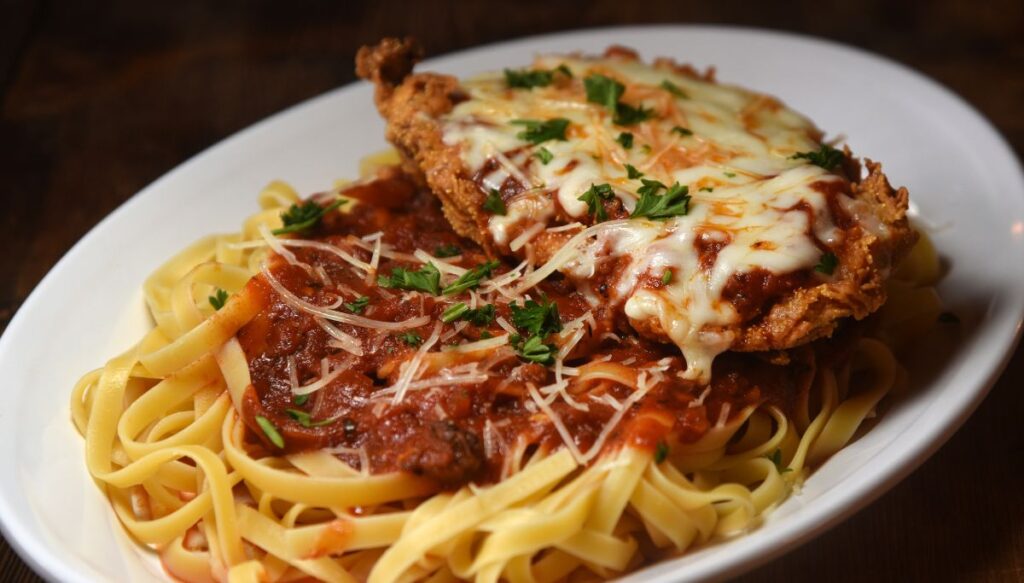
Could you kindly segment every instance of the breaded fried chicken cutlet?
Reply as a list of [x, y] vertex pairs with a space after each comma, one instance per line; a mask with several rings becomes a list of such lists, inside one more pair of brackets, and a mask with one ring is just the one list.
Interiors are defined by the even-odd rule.
[[676, 343], [687, 361], [687, 378], [706, 379], [714, 356], [723, 352], [785, 350], [832, 334], [842, 318], [862, 319], [885, 303], [885, 280], [918, 237], [907, 221], [908, 192], [891, 188], [878, 163], [859, 160], [822, 142], [822, 134], [810, 121], [772, 97], [715, 82], [713, 71], [702, 73], [664, 58], [647, 65], [631, 50], [613, 46], [603, 56], [541, 55], [529, 67], [486, 74], [467, 80], [431, 73], [412, 73], [421, 53], [413, 41], [388, 39], [358, 52], [357, 74], [375, 84], [377, 106], [387, 122], [387, 136], [442, 201], [445, 214], [457, 232], [481, 244], [490, 254], [516, 257], [523, 262], [511, 289], [520, 296], [546, 277], [565, 277], [596, 305], [612, 306], [638, 333]]

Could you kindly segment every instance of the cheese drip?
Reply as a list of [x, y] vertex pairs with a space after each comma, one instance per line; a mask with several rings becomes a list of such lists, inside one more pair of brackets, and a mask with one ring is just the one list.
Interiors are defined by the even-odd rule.
[[[730, 347], [735, 335], [724, 328], [741, 322], [736, 310], [722, 295], [727, 284], [734, 276], [759, 268], [779, 275], [813, 268], [823, 255], [818, 242], [831, 246], [840, 242], [824, 193], [812, 185], [844, 179], [793, 155], [819, 149], [818, 132], [810, 121], [768, 96], [692, 78], [669, 67], [656, 67], [625, 59], [593, 59], [541, 56], [533, 68], [550, 70], [565, 64], [574, 75], [545, 87], [510, 89], [501, 73], [486, 74], [462, 83], [471, 98], [458, 104], [442, 121], [445, 143], [459, 148], [463, 163], [477, 174], [480, 188], [516, 192], [507, 202], [508, 213], [490, 218], [488, 227], [494, 242], [508, 251], [510, 241], [540, 224], [557, 229], [556, 216], [587, 220], [588, 206], [579, 197], [593, 185], [608, 183], [627, 213], [636, 207], [641, 180], [628, 178], [627, 163], [644, 174], [643, 178], [689, 186], [690, 213], [663, 221], [633, 219], [580, 240], [579, 252], [557, 269], [578, 281], [594, 277], [598, 261], [619, 260], [612, 293], [634, 324], [662, 331], [678, 345], [687, 362], [687, 378], [708, 382], [713, 358]], [[626, 88], [621, 101], [653, 110], [651, 119], [630, 126], [615, 125], [611, 112], [601, 104], [589, 103], [581, 80], [595, 73], [619, 80]], [[524, 128], [513, 120], [548, 120], [561, 117], [571, 121], [565, 140], [549, 140], [534, 146], [518, 136]], [[715, 242], [717, 255], [702, 263], [697, 237]], [[670, 284], [653, 287], [642, 283], [644, 274], [660, 277], [667, 269], [672, 272]], [[633, 145], [627, 149], [620, 137], [624, 131], [633, 134]], [[537, 153], [542, 146], [551, 155], [546, 164]]]

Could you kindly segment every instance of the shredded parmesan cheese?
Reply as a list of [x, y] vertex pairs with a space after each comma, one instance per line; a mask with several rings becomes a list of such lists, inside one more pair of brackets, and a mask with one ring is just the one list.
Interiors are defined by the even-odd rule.
[[391, 322], [375, 320], [314, 305], [298, 297], [280, 283], [267, 267], [264, 267], [261, 272], [266, 280], [277, 293], [290, 305], [298, 310], [330, 320], [360, 327], [384, 330], [399, 331], [422, 326], [430, 322], [429, 316], [422, 316], [399, 322]]
[[392, 401], [392, 405], [396, 405], [402, 401], [414, 376], [419, 374], [421, 364], [425, 355], [430, 349], [439, 339], [442, 327], [442, 323], [437, 321], [429, 338], [423, 342], [411, 360], [404, 363], [402, 373], [396, 384], [385, 390], [393, 390], [394, 394]]

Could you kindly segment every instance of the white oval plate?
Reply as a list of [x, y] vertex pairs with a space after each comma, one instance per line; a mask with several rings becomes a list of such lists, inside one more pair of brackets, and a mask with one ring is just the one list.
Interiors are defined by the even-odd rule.
[[[929, 368], [928, 381], [886, 413], [876, 427], [814, 472], [804, 487], [751, 533], [645, 569], [628, 579], [657, 581], [716, 578], [737, 574], [809, 539], [863, 507], [914, 469], [948, 439], [982, 399], [1013, 351], [1024, 309], [1024, 176], [1010, 149], [985, 119], [952, 93], [912, 70], [859, 50], [811, 38], [736, 28], [674, 26], [616, 28], [543, 36], [474, 49], [428, 61], [422, 67], [460, 75], [528, 63], [536, 52], [580, 50], [597, 53], [613, 42], [637, 48], [646, 59], [664, 54], [701, 67], [716, 65], [720, 80], [775, 94], [832, 134], [847, 136], [855, 153], [883, 161], [893, 184], [908, 186], [920, 218], [937, 228], [933, 239], [951, 267], [939, 290], [945, 301], [963, 316], [965, 333], [952, 355]], [[203, 152], [147, 187], [99, 224], [56, 265], [26, 301], [0, 341], [0, 468], [0, 520], [7, 539], [40, 574], [63, 581], [156, 581], [168, 579], [151, 553], [141, 552], [117, 524], [106, 501], [85, 470], [82, 444], [69, 419], [68, 396], [78, 376], [134, 343], [149, 326], [140, 290], [144, 278], [165, 259], [203, 234], [235, 230], [243, 218], [256, 209], [256, 194], [270, 179], [285, 178], [306, 194], [329, 187], [334, 178], [355, 175], [359, 157], [384, 147], [383, 126], [373, 107], [369, 85], [362, 83], [335, 90], [272, 117]]]

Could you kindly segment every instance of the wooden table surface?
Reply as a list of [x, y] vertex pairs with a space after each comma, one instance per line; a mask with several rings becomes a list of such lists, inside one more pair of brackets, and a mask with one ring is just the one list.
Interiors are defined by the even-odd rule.
[[[0, 0], [3, 16], [0, 25], [0, 166], [2, 210], [0, 269], [0, 331], [51, 266], [97, 222], [141, 188], [201, 150], [274, 112], [353, 80], [353, 57], [357, 48], [384, 35], [416, 35], [432, 55], [504, 39], [571, 28], [653, 22], [737, 24], [803, 32], [867, 48], [923, 71], [967, 99], [995, 124], [1020, 155], [1024, 154], [1024, 1], [1010, 0], [983, 4], [951, 1], [905, 4], [868, 0], [835, 7], [820, 2], [748, 3], [735, 1], [559, 2], [554, 0], [446, 3], [429, 1], [360, 3], [297, 0], [289, 2], [202, 1], [77, 3]], [[746, 581], [947, 581], [1024, 581], [1024, 353], [1019, 349], [1005, 374], [966, 425], [920, 469], [864, 511], [810, 543], [742, 578]], [[0, 580], [33, 582], [39, 578], [0, 540]]]

